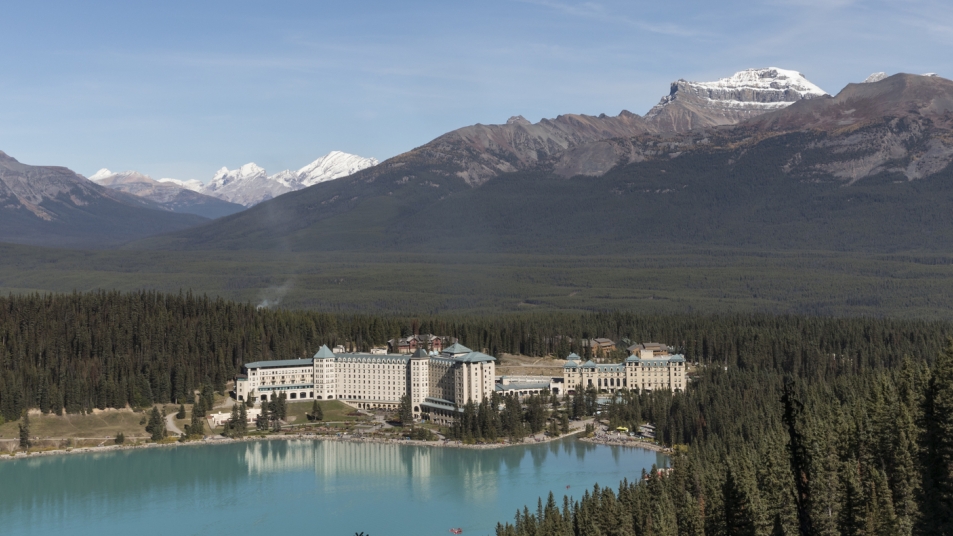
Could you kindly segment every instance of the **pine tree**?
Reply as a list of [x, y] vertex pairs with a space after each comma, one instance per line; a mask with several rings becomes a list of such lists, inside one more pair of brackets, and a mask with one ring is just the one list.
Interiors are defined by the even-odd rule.
[[726, 536], [754, 536], [756, 532], [755, 520], [749, 495], [737, 478], [734, 470], [728, 465], [726, 472], [726, 479], [722, 487], [722, 491]]
[[175, 418], [180, 420], [186, 418], [186, 412], [184, 404], [180, 404], [178, 411], [176, 414]]
[[947, 348], [938, 355], [924, 398], [922, 448], [922, 484], [921, 517], [917, 525], [918, 534], [953, 535], [953, 340], [950, 340]]
[[811, 515], [813, 505], [811, 501], [810, 480], [810, 459], [805, 439], [801, 433], [798, 418], [803, 410], [803, 404], [797, 399], [792, 382], [785, 382], [781, 401], [784, 407], [783, 422], [787, 430], [789, 438], [788, 449], [791, 468], [794, 477], [796, 493], [795, 501], [797, 509], [800, 536], [814, 536], [815, 532]]
[[413, 419], [412, 404], [410, 395], [409, 393], [401, 397], [398, 407], [397, 419], [403, 427], [413, 423]]
[[323, 411], [320, 404], [314, 399], [311, 411], [309, 415], [309, 420], [314, 421], [323, 421]]
[[164, 420], [159, 411], [157, 406], [154, 406], [150, 415], [146, 430], [150, 434], [153, 441], [157, 441], [167, 436], [166, 435], [166, 429]]
[[24, 409], [21, 423], [18, 425], [19, 429], [19, 444], [21, 448], [28, 449], [31, 447], [32, 443], [30, 436], [30, 423], [29, 416], [26, 410]]

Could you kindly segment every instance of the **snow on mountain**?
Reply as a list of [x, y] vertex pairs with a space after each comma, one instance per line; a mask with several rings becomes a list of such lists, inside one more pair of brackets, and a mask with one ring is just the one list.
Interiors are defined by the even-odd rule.
[[90, 181], [97, 182], [111, 176], [115, 174], [107, 168], [102, 168], [94, 174], [88, 178]]
[[888, 77], [885, 72], [875, 72], [868, 76], [862, 83], [874, 83], [882, 80]]
[[747, 69], [713, 82], [693, 82], [682, 79], [672, 83], [670, 94], [662, 98], [659, 104], [654, 107], [646, 114], [646, 118], [650, 118], [659, 113], [664, 106], [681, 98], [691, 98], [700, 99], [711, 107], [727, 108], [760, 109], [768, 110], [786, 107], [796, 101], [827, 95], [823, 90], [809, 81], [800, 72], [772, 67], [767, 68]]
[[682, 79], [671, 83], [670, 93], [645, 115], [645, 119], [658, 133], [675, 133], [713, 126], [735, 124], [770, 111], [784, 108], [797, 101], [828, 95], [823, 90], [809, 81], [800, 72], [774, 67], [742, 70], [728, 77], [711, 82], [695, 82]]
[[188, 180], [182, 180], [171, 178], [160, 178], [157, 182], [163, 183], [167, 183], [175, 185], [181, 188], [201, 193], [205, 185], [200, 181], [194, 179]]
[[338, 151], [333, 151], [297, 171], [285, 170], [269, 176], [265, 170], [253, 163], [247, 164], [236, 170], [230, 170], [225, 167], [221, 168], [212, 179], [201, 191], [206, 194], [246, 206], [251, 206], [286, 193], [331, 180], [347, 176], [366, 168], [376, 165], [378, 161], [374, 158], [366, 158]]
[[297, 179], [302, 188], [350, 175], [364, 169], [377, 165], [378, 161], [375, 157], [367, 158], [338, 151], [333, 151], [297, 171]]

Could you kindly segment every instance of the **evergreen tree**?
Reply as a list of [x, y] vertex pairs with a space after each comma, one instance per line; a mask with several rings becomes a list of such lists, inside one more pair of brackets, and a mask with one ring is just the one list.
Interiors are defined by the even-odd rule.
[[30, 424], [29, 415], [25, 409], [23, 412], [21, 423], [18, 425], [19, 429], [19, 444], [20, 448], [27, 449], [31, 447], [32, 443], [30, 435]]
[[114, 440], [115, 445], [120, 445], [124, 444], [125, 440], [125, 437], [123, 432], [118, 432]]
[[166, 436], [166, 429], [164, 420], [159, 411], [157, 406], [153, 406], [146, 428], [146, 430], [150, 435], [152, 440], [156, 441], [160, 440]]
[[323, 421], [323, 411], [321, 407], [317, 400], [314, 400], [312, 406], [311, 412], [308, 416], [309, 420], [314, 421]]
[[256, 418], [256, 430], [261, 431], [268, 431], [270, 424], [269, 405], [266, 401], [261, 404], [261, 410], [259, 414]]
[[917, 526], [918, 534], [953, 535], [953, 338], [937, 358], [924, 398], [922, 448], [922, 483], [921, 518]]
[[186, 426], [186, 435], [196, 437], [205, 435], [205, 420], [203, 415], [195, 411], [195, 408], [193, 407], [190, 424]]
[[184, 404], [180, 404], [178, 411], [175, 417], [180, 420], [186, 418], [186, 410]]
[[412, 424], [413, 422], [412, 401], [409, 393], [401, 397], [398, 407], [397, 418], [402, 426], [406, 426]]
[[800, 536], [815, 536], [814, 528], [811, 513], [813, 506], [811, 499], [810, 476], [810, 459], [805, 439], [800, 430], [798, 419], [803, 409], [803, 404], [796, 398], [793, 382], [785, 382], [781, 401], [784, 407], [783, 421], [788, 433], [789, 440], [788, 447], [790, 464], [794, 478], [796, 493], [796, 501]]
[[560, 430], [561, 434], [568, 434], [570, 431], [570, 425], [568, 415], [565, 411], [560, 413]]

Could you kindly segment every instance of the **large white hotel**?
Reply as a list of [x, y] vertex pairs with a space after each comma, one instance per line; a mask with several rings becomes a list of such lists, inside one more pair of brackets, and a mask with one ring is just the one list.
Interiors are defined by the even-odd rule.
[[325, 345], [311, 358], [254, 362], [244, 365], [245, 373], [236, 379], [236, 393], [238, 400], [265, 400], [284, 392], [288, 399], [341, 400], [361, 408], [395, 409], [406, 394], [410, 394], [415, 419], [425, 412], [438, 422], [451, 419], [457, 407], [461, 407], [471, 400], [477, 403], [491, 396], [495, 387], [495, 358], [454, 343], [434, 356], [421, 349], [412, 355], [348, 353], [335, 354]]

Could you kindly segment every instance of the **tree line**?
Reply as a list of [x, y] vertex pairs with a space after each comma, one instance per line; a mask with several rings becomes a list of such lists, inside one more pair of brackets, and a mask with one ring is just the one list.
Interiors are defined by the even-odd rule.
[[893, 367], [904, 354], [920, 362], [933, 358], [953, 331], [949, 322], [866, 318], [833, 318], [755, 314], [711, 315], [649, 315], [633, 313], [541, 313], [535, 314], [419, 316], [348, 315], [305, 311], [271, 310], [190, 293], [169, 294], [150, 292], [103, 292], [0, 297], [0, 419], [17, 419], [26, 408], [56, 413], [82, 413], [97, 408], [148, 407], [156, 403], [190, 403], [194, 392], [207, 384], [220, 393], [246, 362], [309, 357], [323, 344], [340, 345], [363, 352], [390, 339], [415, 333], [434, 333], [458, 338], [465, 345], [504, 359], [505, 353], [564, 357], [573, 351], [585, 356], [584, 338], [609, 337], [623, 346], [631, 342], [658, 341], [673, 345], [691, 361], [754, 373], [779, 370], [796, 377], [817, 379]]

